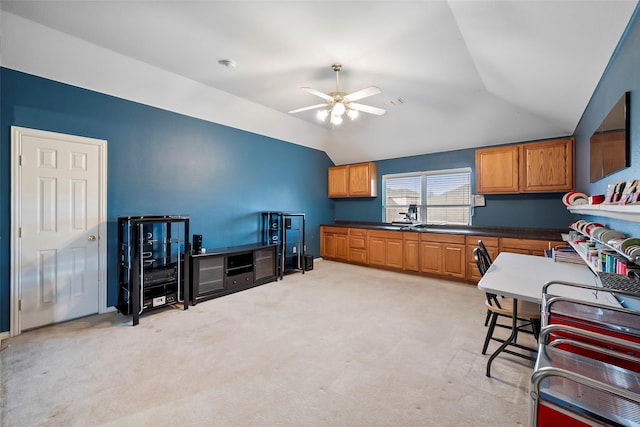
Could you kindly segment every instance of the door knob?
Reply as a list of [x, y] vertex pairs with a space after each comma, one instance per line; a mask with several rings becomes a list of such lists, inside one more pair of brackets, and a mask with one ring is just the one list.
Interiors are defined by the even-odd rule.
[[88, 238], [89, 241], [94, 241], [96, 240], [96, 236], [94, 235], [90, 235]]

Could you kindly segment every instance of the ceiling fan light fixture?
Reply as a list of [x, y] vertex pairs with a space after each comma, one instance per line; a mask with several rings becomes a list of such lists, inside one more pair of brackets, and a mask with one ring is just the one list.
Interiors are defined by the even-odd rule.
[[346, 109], [345, 105], [341, 102], [336, 102], [333, 107], [332, 112], [332, 114], [334, 114], [338, 116], [342, 116], [345, 113]]
[[339, 85], [339, 72], [341, 69], [341, 64], [334, 64], [332, 67], [336, 76], [336, 89], [334, 92], [326, 93], [321, 92], [310, 87], [301, 87], [307, 92], [323, 99], [325, 103], [296, 109], [289, 111], [290, 114], [297, 113], [309, 110], [322, 109], [317, 111], [316, 116], [318, 120], [324, 122], [330, 114], [330, 123], [333, 125], [339, 125], [343, 123], [345, 113], [352, 121], [359, 117], [359, 112], [362, 111], [370, 114], [381, 115], [385, 113], [384, 109], [379, 108], [354, 102], [367, 97], [381, 93], [381, 89], [376, 86], [370, 86], [360, 90], [347, 94], [341, 91]]
[[317, 112], [317, 116], [318, 120], [323, 121], [328, 117], [329, 113], [329, 111], [327, 110], [320, 110]]

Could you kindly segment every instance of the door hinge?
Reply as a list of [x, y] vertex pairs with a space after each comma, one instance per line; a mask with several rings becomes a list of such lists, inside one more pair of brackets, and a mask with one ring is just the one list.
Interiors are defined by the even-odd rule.
[[22, 229], [20, 226], [18, 229], [18, 238], [21, 238], [22, 236]]
[[22, 155], [19, 155], [18, 158], [18, 165], [21, 166], [22, 166]]
[[18, 311], [21, 311], [22, 308], [21, 305], [22, 302], [21, 299], [18, 301]]

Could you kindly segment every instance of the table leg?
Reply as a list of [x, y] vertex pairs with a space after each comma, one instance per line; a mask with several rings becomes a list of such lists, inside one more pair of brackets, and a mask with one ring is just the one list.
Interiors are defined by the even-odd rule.
[[514, 297], [513, 302], [512, 325], [511, 335], [510, 335], [490, 357], [487, 363], [486, 374], [487, 377], [491, 377], [490, 373], [492, 361], [516, 338], [517, 334], [517, 311], [518, 301]]

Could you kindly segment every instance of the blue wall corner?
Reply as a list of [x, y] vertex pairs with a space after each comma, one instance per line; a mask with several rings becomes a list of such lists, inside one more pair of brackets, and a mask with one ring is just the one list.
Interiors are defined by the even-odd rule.
[[210, 248], [246, 244], [260, 240], [261, 210], [305, 212], [307, 252], [319, 257], [319, 224], [333, 222], [333, 205], [327, 197], [327, 168], [334, 164], [324, 152], [132, 102], [8, 69], [0, 68], [0, 81], [2, 85], [0, 156], [0, 297], [0, 332], [9, 330], [10, 274], [10, 181], [11, 125], [107, 140], [107, 196], [108, 306], [115, 305], [117, 296], [117, 217], [125, 215], [184, 214], [190, 216], [190, 232], [204, 235], [204, 246]]

